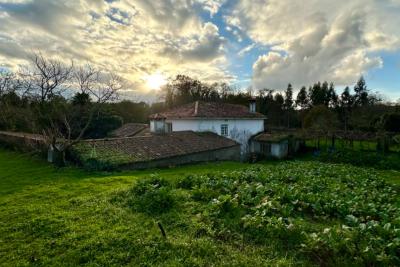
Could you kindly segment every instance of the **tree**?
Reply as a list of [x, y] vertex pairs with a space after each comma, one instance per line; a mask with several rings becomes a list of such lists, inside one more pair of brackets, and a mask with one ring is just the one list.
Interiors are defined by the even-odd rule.
[[365, 106], [369, 104], [369, 95], [367, 87], [365, 80], [363, 76], [361, 76], [354, 87], [355, 97], [355, 104], [358, 106]]
[[355, 100], [353, 96], [352, 96], [350, 92], [350, 88], [347, 86], [341, 95], [339, 102], [339, 108], [340, 112], [339, 112], [344, 123], [344, 128], [346, 132], [348, 129], [348, 124], [349, 120], [354, 104]]
[[284, 108], [287, 110], [291, 110], [293, 107], [293, 102], [294, 104], [293, 97], [293, 89], [291, 84], [288, 84], [288, 86], [285, 92], [284, 104]]
[[285, 96], [284, 100], [283, 107], [286, 112], [287, 120], [287, 127], [290, 128], [290, 118], [293, 108], [294, 101], [293, 100], [293, 89], [291, 84], [289, 83], [287, 88], [285, 92]]
[[310, 105], [308, 96], [306, 87], [303, 86], [300, 90], [298, 94], [297, 95], [296, 102], [296, 106], [303, 110], [307, 109], [309, 106]]
[[334, 85], [331, 81], [327, 94], [327, 99], [328, 101], [327, 106], [332, 108], [336, 108], [338, 104], [338, 97], [335, 90]]
[[9, 71], [3, 70], [0, 69], [0, 98], [5, 94], [12, 92], [15, 92], [17, 88], [17, 83], [16, 79], [15, 74]]
[[326, 136], [337, 128], [338, 122], [336, 114], [332, 111], [328, 109], [329, 108], [324, 105], [318, 105], [320, 106], [313, 107], [307, 114], [304, 120], [303, 125], [306, 129], [312, 129], [310, 130], [321, 132]]
[[309, 95], [310, 101], [312, 106], [324, 105], [328, 105], [327, 104], [329, 101], [327, 97], [328, 89], [328, 84], [329, 83], [325, 82], [321, 85], [320, 81], [319, 83], [315, 83], [309, 90]]
[[39, 100], [40, 102], [44, 102], [55, 96], [60, 96], [68, 87], [68, 81], [70, 80], [73, 69], [73, 64], [66, 65], [59, 60], [49, 59], [45, 58], [41, 53], [35, 53], [30, 57], [31, 65], [21, 69], [19, 76], [23, 79], [25, 92], [24, 93]]
[[9, 93], [13, 91], [14, 77], [12, 73], [5, 70], [0, 70], [0, 127], [6, 128], [7, 120], [7, 115], [9, 110], [8, 106], [8, 102], [4, 96]]
[[[31, 58], [31, 64], [23, 69], [20, 74], [24, 82], [23, 93], [29, 96], [33, 101], [30, 107], [35, 115], [34, 127], [33, 132], [37, 132], [42, 133], [45, 138], [46, 143], [60, 156], [56, 161], [60, 164], [64, 164], [65, 160], [65, 151], [77, 143], [81, 141], [92, 122], [96, 114], [99, 114], [102, 104], [115, 99], [117, 93], [123, 86], [123, 82], [120, 77], [112, 73], [103, 73], [88, 65], [80, 68], [74, 68], [73, 64], [67, 65], [58, 60], [45, 58], [42, 54], [34, 54]], [[70, 101], [64, 97], [68, 95], [63, 93], [71, 87], [74, 87], [78, 92]]]
[[384, 115], [380, 117], [380, 119], [378, 123], [379, 130], [382, 130], [392, 132], [400, 132], [400, 113], [390, 113], [388, 114], [384, 114]]
[[273, 116], [277, 117], [276, 118], [276, 124], [281, 127], [284, 122], [283, 112], [284, 108], [284, 98], [282, 94], [280, 93], [276, 93], [274, 96], [274, 111]]
[[[163, 96], [167, 107], [172, 107], [192, 102], [199, 100], [210, 101], [216, 101], [221, 97], [219, 96], [217, 86], [209, 85], [203, 83], [197, 80], [185, 75], [177, 75], [175, 79], [168, 83], [163, 89]], [[226, 88], [223, 89], [226, 90]]]

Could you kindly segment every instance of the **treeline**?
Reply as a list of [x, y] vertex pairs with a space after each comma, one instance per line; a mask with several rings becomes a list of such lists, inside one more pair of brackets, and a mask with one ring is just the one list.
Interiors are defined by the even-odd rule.
[[294, 89], [290, 83], [284, 92], [268, 89], [244, 92], [231, 87], [224, 83], [207, 84], [183, 75], [178, 75], [174, 80], [164, 87], [164, 98], [166, 107], [173, 107], [198, 100], [209, 101], [217, 101], [247, 105], [250, 97], [255, 98], [257, 102], [257, 111], [268, 116], [268, 126], [286, 128], [314, 128], [320, 130], [330, 130], [334, 129], [349, 130], [376, 131], [382, 130], [387, 131], [400, 131], [400, 107], [383, 102], [380, 97], [369, 90], [363, 77], [361, 77], [351, 91], [350, 87], [345, 87], [343, 91], [338, 94], [333, 83], [323, 82], [318, 82], [308, 88], [304, 86], [298, 90], [297, 96]]
[[400, 131], [400, 107], [383, 102], [377, 95], [370, 92], [362, 76], [352, 89], [348, 86], [338, 93], [333, 83], [318, 82], [309, 87], [293, 88], [290, 83], [284, 92], [268, 89], [243, 91], [222, 83], [207, 84], [184, 75], [179, 75], [162, 88], [162, 99], [157, 103], [135, 102], [117, 99], [118, 91], [125, 89], [124, 80], [115, 74], [95, 68], [89, 65], [77, 66], [71, 63], [66, 65], [59, 61], [45, 58], [40, 54], [35, 54], [30, 63], [15, 73], [0, 70], [0, 130], [20, 131], [46, 134], [53, 141], [58, 138], [69, 138], [71, 144], [82, 138], [98, 138], [105, 137], [111, 131], [124, 123], [132, 122], [147, 123], [150, 114], [197, 100], [223, 102], [247, 105], [250, 97], [255, 98], [257, 103], [257, 111], [267, 115], [269, 127], [292, 128], [310, 128], [327, 131], [334, 129], [372, 131]]

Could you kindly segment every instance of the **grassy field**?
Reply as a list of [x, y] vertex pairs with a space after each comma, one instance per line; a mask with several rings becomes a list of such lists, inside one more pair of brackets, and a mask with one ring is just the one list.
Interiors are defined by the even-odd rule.
[[[352, 145], [349, 141], [346, 141], [342, 139], [336, 139], [335, 142], [335, 148], [338, 149], [350, 149], [354, 151], [373, 151], [373, 152], [377, 151], [377, 142], [375, 141], [353, 141]], [[326, 138], [321, 138], [320, 141], [320, 149], [322, 150], [326, 150], [330, 149], [332, 145], [331, 140], [332, 139]], [[312, 140], [306, 140], [306, 146], [312, 148], [316, 148], [318, 143], [316, 138]], [[389, 151], [392, 152], [400, 152], [400, 145], [398, 144], [393, 144], [389, 146]]]
[[[378, 264], [394, 265], [398, 264], [400, 238], [399, 227], [399, 208], [398, 187], [400, 176], [398, 171], [384, 171], [366, 170], [350, 166], [310, 162], [279, 162], [250, 165], [237, 163], [210, 164], [180, 167], [173, 169], [111, 173], [92, 173], [73, 168], [57, 169], [38, 159], [12, 152], [0, 150], [0, 265], [5, 266], [47, 265], [62, 266], [86, 265], [91, 266], [119, 266], [124, 265], [139, 266], [213, 266], [274, 265], [278, 266], [335, 264], [350, 265], [357, 263], [361, 265], [367, 261]], [[167, 235], [166, 239], [161, 236], [158, 221], [162, 225]]]

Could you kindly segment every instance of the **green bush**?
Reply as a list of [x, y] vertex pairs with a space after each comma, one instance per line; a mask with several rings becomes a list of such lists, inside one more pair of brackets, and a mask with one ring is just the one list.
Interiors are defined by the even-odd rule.
[[319, 155], [317, 159], [323, 162], [336, 163], [342, 163], [351, 164], [357, 166], [368, 167], [372, 167], [380, 169], [391, 170], [400, 170], [400, 156], [396, 154], [390, 154], [384, 155], [380, 153], [374, 152], [368, 152], [364, 151], [362, 152], [358, 151], [346, 150], [337, 150], [339, 151], [328, 152], [324, 152]]
[[161, 214], [169, 211], [174, 208], [177, 202], [175, 194], [171, 190], [171, 186], [165, 179], [161, 179], [156, 176], [152, 176], [148, 178], [140, 180], [131, 188], [129, 190], [121, 192], [118, 197], [118, 201], [123, 203], [136, 211], [146, 213], [152, 215], [157, 214]]

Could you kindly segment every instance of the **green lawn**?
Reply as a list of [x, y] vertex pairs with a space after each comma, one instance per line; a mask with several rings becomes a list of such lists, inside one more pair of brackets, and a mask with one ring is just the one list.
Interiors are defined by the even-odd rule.
[[[335, 138], [335, 148], [338, 149], [350, 149], [356, 151], [373, 151], [373, 152], [377, 151], [377, 142], [375, 141], [353, 141], [352, 145], [351, 146], [350, 142], [342, 139], [337, 138], [336, 140]], [[321, 138], [320, 141], [320, 149], [322, 150], [326, 150], [332, 147], [331, 139], [330, 138]], [[306, 140], [306, 146], [312, 148], [316, 148], [318, 143], [316, 138], [311, 140]], [[391, 152], [400, 152], [400, 145], [398, 144], [392, 144], [389, 148], [390, 153]]]
[[[395, 266], [397, 246], [400, 242], [399, 232], [394, 231], [400, 224], [398, 217], [399, 199], [393, 199], [393, 195], [397, 196], [400, 172], [365, 170], [350, 166], [308, 162], [276, 162], [251, 165], [238, 163], [219, 163], [180, 167], [172, 169], [110, 173], [92, 173], [74, 168], [55, 169], [44, 161], [10, 151], [0, 150], [0, 265], [9, 266], [39, 265], [68, 266], [82, 265], [93, 266], [119, 266], [124, 265], [139, 266], [216, 266], [271, 265], [278, 266], [301, 265], [315, 265], [335, 263], [351, 264], [354, 260], [345, 253], [354, 256], [361, 263], [370, 257], [374, 261]], [[354, 213], [358, 221], [369, 220], [365, 213], [371, 212], [376, 220], [381, 220], [386, 228], [378, 230], [393, 245], [386, 247], [386, 241], [376, 241], [376, 230], [360, 235], [352, 217], [346, 217], [353, 207], [360, 209]], [[340, 206], [328, 207], [324, 197], [334, 197], [334, 193], [343, 186], [356, 186], [353, 199], [335, 198], [335, 202], [345, 206], [354, 199], [353, 205], [329, 215], [326, 209], [335, 209]], [[348, 244], [362, 243], [363, 249], [375, 252], [362, 254]], [[336, 235], [327, 240], [318, 234], [335, 230]], [[161, 235], [156, 222], [161, 222], [167, 234], [166, 241]], [[355, 232], [341, 232], [344, 224]], [[350, 240], [347, 245], [339, 241], [344, 236]], [[289, 199], [295, 192], [301, 201]], [[377, 213], [383, 207], [389, 210], [387, 214]], [[376, 203], [375, 211], [366, 205]], [[320, 203], [315, 207], [306, 201]], [[352, 184], [353, 175], [358, 184]], [[264, 207], [270, 207], [265, 216]], [[381, 254], [374, 256], [376, 250]]]

